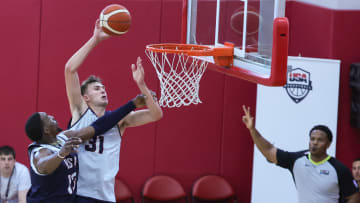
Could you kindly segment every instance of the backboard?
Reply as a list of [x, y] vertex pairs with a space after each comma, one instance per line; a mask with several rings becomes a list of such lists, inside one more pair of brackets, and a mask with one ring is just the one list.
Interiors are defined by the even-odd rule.
[[[228, 67], [223, 67], [209, 64], [208, 68], [233, 76], [260, 84], [271, 86], [282, 86], [286, 84], [289, 28], [288, 20], [284, 17], [285, 13], [285, 0], [183, 0], [183, 8], [182, 43], [192, 44], [209, 45], [216, 47], [224, 46], [225, 43], [230, 43], [234, 45], [234, 59], [233, 64]], [[201, 59], [214, 63], [213, 58], [201, 56]]]

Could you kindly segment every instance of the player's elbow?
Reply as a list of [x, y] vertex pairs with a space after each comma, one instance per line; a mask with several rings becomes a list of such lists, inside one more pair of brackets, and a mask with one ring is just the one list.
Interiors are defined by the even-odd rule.
[[163, 116], [163, 111], [161, 110], [159, 114], [158, 120], [160, 120]]
[[264, 155], [267, 160], [268, 161], [272, 163], [277, 164], [277, 160], [276, 156], [277, 150], [275, 147], [272, 147], [265, 151], [264, 154]]
[[68, 62], [65, 64], [65, 75], [69, 74], [73, 74], [74, 73], [74, 69], [72, 64]]
[[270, 163], [277, 164], [276, 159], [274, 159], [270, 157], [265, 157], [268, 162]]
[[163, 116], [163, 112], [161, 108], [159, 107], [160, 108], [156, 108], [156, 110], [151, 113], [151, 115], [153, 122], [160, 120]]
[[71, 66], [68, 61], [65, 65], [65, 73], [70, 71], [71, 70]]
[[44, 174], [45, 175], [50, 173], [49, 170], [46, 169], [46, 167], [43, 167], [41, 164], [36, 167], [38, 172], [41, 174]]
[[154, 115], [154, 120], [156, 121], [160, 120], [163, 116], [163, 112], [160, 108]]

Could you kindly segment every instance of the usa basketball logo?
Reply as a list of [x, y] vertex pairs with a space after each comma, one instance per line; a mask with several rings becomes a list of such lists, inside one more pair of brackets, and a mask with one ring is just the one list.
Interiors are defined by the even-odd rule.
[[308, 94], [312, 89], [312, 82], [310, 79], [310, 73], [300, 68], [295, 68], [288, 72], [287, 83], [284, 87], [286, 89], [287, 93], [294, 102], [297, 103], [301, 102]]

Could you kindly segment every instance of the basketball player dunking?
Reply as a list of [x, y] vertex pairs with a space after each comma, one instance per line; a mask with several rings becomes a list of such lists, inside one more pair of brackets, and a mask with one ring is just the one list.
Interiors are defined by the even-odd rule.
[[[141, 91], [146, 97], [146, 103], [147, 109], [140, 110], [132, 112], [118, 123], [116, 126], [104, 134], [97, 137], [81, 145], [78, 152], [79, 166], [79, 176], [76, 202], [115, 202], [114, 185], [115, 179], [119, 166], [119, 161], [121, 138], [126, 128], [143, 125], [161, 119], [162, 115], [162, 111], [160, 107], [153, 97], [152, 93], [147, 87], [144, 80], [144, 72], [140, 57], [136, 62], [136, 67], [132, 63], [133, 77]], [[105, 114], [108, 101], [107, 94], [101, 80], [95, 76], [91, 76], [80, 85], [79, 77], [77, 71], [80, 66], [93, 48], [99, 43], [110, 37], [101, 30], [98, 20], [95, 26], [93, 35], [68, 61], [65, 67], [65, 80], [68, 99], [72, 116], [71, 126], [70, 129], [77, 129], [82, 127], [88, 125], [99, 117]]]

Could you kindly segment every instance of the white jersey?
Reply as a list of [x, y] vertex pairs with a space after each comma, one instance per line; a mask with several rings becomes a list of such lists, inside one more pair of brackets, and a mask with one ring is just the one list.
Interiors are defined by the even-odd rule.
[[[114, 190], [115, 178], [119, 168], [119, 163], [121, 139], [120, 131], [117, 125], [103, 134], [91, 139], [83, 144], [81, 144], [78, 151], [79, 169], [79, 175], [77, 187], [77, 195], [85, 197], [88, 197], [104, 201], [108, 201], [115, 202], [115, 194]], [[93, 122], [99, 118], [97, 116], [89, 107], [76, 123], [69, 128], [71, 130], [75, 130], [83, 128], [90, 125]]]
[[[27, 190], [30, 188], [31, 184], [29, 171], [28, 171], [27, 167], [22, 164], [18, 162], [15, 162], [14, 172], [13, 173], [9, 184], [9, 177], [2, 177], [0, 174], [0, 190], [1, 198], [0, 202], [7, 200], [8, 203], [17, 203], [18, 201], [18, 192], [21, 191]], [[7, 189], [8, 189], [8, 194], [7, 199], [5, 194]]]
[[290, 170], [293, 176], [293, 179], [295, 183], [298, 194], [298, 203], [337, 203], [354, 194], [358, 191], [353, 184], [350, 170], [340, 162], [334, 158], [329, 156], [321, 162], [316, 163], [311, 160], [309, 152], [305, 151], [295, 152], [288, 152], [278, 149], [277, 152], [277, 164], [282, 167]]

